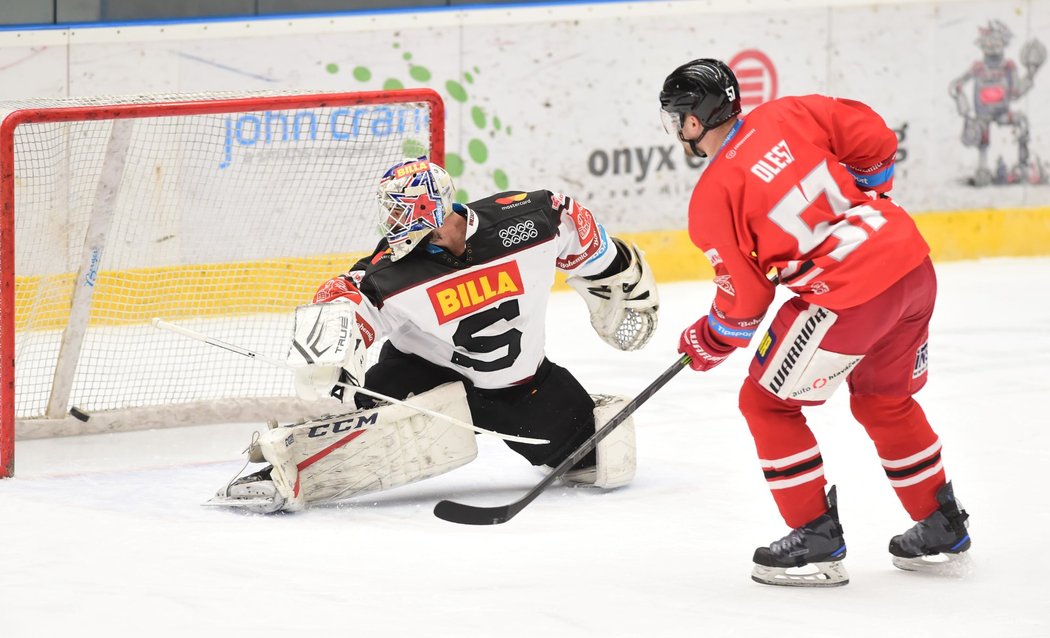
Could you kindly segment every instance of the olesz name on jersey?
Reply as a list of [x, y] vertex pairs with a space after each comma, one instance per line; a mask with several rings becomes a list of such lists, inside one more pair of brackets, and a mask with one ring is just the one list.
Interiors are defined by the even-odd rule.
[[794, 158], [787, 146], [785, 141], [781, 140], [759, 160], [755, 164], [751, 166], [750, 171], [766, 183], [770, 183], [782, 170], [792, 163]]

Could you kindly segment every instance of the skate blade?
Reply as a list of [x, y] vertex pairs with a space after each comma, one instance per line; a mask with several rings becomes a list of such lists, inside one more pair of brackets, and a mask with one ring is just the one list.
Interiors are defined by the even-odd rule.
[[974, 569], [973, 562], [967, 551], [966, 553], [950, 554], [946, 553], [914, 558], [908, 558], [893, 556], [892, 561], [893, 565], [901, 570], [943, 577], [962, 578], [971, 574]]
[[849, 576], [841, 560], [813, 563], [800, 567], [783, 568], [766, 566], [755, 564], [751, 576], [754, 581], [763, 584], [781, 586], [804, 587], [835, 587], [849, 584]]
[[244, 511], [252, 513], [267, 514], [276, 512], [281, 509], [281, 504], [274, 499], [269, 497], [247, 498], [233, 498], [220, 495], [216, 496], [203, 503], [202, 506], [227, 508]]

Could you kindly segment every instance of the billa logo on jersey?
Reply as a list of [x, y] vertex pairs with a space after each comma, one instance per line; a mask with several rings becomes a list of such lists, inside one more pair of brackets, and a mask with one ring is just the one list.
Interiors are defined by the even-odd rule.
[[419, 161], [399, 167], [395, 170], [394, 179], [422, 172], [430, 168], [430, 163], [427, 161]]
[[426, 289], [440, 325], [474, 312], [479, 309], [493, 304], [505, 298], [522, 295], [524, 291], [521, 277], [516, 261], [511, 261], [490, 267], [449, 280], [444, 281]]

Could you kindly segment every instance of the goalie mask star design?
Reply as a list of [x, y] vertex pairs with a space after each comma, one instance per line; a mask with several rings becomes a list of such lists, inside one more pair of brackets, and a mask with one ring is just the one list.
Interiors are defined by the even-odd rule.
[[454, 186], [448, 173], [441, 167], [431, 162], [425, 157], [404, 160], [388, 169], [381, 178], [377, 194], [382, 216], [378, 230], [386, 237], [391, 250], [391, 259], [395, 261], [407, 255], [435, 229], [442, 225], [446, 214], [452, 210]]

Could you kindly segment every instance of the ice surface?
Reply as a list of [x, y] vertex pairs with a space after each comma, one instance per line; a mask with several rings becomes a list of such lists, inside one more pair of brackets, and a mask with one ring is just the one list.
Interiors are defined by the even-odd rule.
[[[18, 442], [16, 479], [0, 481], [0, 637], [11, 638], [82, 636], [143, 637], [311, 635], [330, 636], [592, 637], [633, 636], [851, 636], [1050, 637], [1045, 575], [1049, 568], [1044, 535], [1050, 527], [1044, 475], [1050, 463], [1050, 425], [1045, 406], [1050, 394], [1050, 260], [1036, 257], [939, 265], [941, 292], [931, 336], [929, 385], [918, 396], [944, 445], [944, 459], [959, 498], [972, 515], [974, 573], [963, 579], [943, 579], [893, 569], [886, 542], [911, 524], [886, 481], [870, 442], [849, 414], [845, 391], [808, 415], [823, 451], [827, 477], [838, 486], [852, 583], [842, 589], [806, 590], [760, 586], [749, 579], [752, 549], [786, 533], [764, 484], [746, 426], [736, 409], [736, 394], [750, 357], [742, 352], [708, 374], [684, 371], [638, 411], [639, 470], [633, 485], [610, 493], [554, 487], [504, 526], [462, 527], [432, 517], [431, 508], [442, 497], [489, 505], [514, 501], [541, 476], [497, 440], [481, 439], [479, 460], [446, 476], [339, 506], [274, 517], [235, 514], [199, 506], [241, 466], [240, 454], [256, 425], [225, 425]], [[549, 357], [574, 371], [589, 390], [634, 395], [674, 361], [679, 330], [706, 311], [714, 289], [708, 282], [662, 285], [661, 328], [643, 352], [618, 354], [591, 332], [582, 301], [570, 292], [553, 296], [548, 322]], [[257, 365], [231, 354], [231, 366]]]

